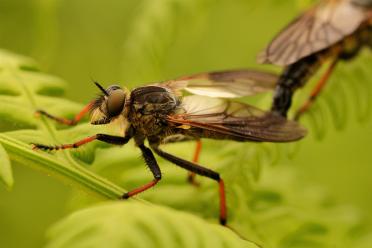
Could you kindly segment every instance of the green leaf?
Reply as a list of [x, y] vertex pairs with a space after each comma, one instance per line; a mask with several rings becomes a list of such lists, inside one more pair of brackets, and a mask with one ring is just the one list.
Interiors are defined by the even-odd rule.
[[6, 189], [11, 189], [13, 185], [13, 178], [11, 166], [9, 158], [5, 150], [1, 144], [0, 145], [0, 181], [8, 188]]
[[48, 234], [49, 242], [46, 247], [50, 248], [77, 247], [109, 247], [113, 248], [126, 247], [217, 247], [238, 247], [257, 248], [258, 246], [248, 241], [243, 240], [239, 237], [234, 232], [227, 228], [217, 225], [210, 224], [201, 219], [189, 214], [163, 207], [138, 203], [121, 202], [123, 203], [109, 203], [102, 205], [91, 207], [74, 213], [69, 216], [51, 228]]
[[[56, 128], [55, 124], [44, 118], [37, 118], [33, 115], [37, 109], [46, 108], [52, 113], [71, 117], [82, 106], [59, 97], [63, 94], [65, 85], [63, 81], [55, 77], [39, 72], [35, 63], [30, 59], [0, 50], [0, 103], [1, 107], [0, 112], [0, 143], [5, 149], [12, 161], [16, 161], [61, 178], [69, 183], [90, 191], [104, 197], [116, 199], [122, 194], [124, 190], [86, 169], [87, 165], [91, 164], [94, 159], [94, 151], [98, 143], [81, 150], [60, 152], [52, 155], [41, 151], [33, 151], [30, 143], [48, 143], [57, 144], [69, 142], [76, 139], [80, 139], [96, 131], [87, 125], [82, 125], [69, 129]], [[7, 182], [11, 183], [8, 172]]]

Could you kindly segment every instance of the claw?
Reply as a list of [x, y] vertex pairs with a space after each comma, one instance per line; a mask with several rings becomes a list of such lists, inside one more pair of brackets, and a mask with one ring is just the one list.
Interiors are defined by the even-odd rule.
[[32, 149], [35, 150], [40, 150], [49, 151], [54, 150], [59, 148], [57, 148], [52, 146], [48, 146], [40, 144], [36, 144], [32, 143], [31, 146], [32, 144]]
[[37, 144], [31, 143], [32, 149], [33, 150], [39, 150], [39, 148]]
[[196, 180], [195, 179], [195, 174], [189, 173], [187, 179], [188, 182], [192, 185], [196, 187], [200, 187], [200, 182]]

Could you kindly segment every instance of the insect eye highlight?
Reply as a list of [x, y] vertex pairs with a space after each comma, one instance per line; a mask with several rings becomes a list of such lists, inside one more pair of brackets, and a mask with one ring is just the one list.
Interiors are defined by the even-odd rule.
[[109, 95], [107, 101], [107, 112], [110, 118], [118, 115], [122, 112], [124, 106], [125, 100], [125, 92], [121, 89], [114, 89], [116, 90], [112, 90]]

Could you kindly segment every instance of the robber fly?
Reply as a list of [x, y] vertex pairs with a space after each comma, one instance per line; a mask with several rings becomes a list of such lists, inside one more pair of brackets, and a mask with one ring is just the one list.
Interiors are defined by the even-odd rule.
[[273, 99], [272, 110], [282, 116], [286, 116], [291, 104], [292, 97], [295, 90], [303, 86], [308, 80], [319, 68], [326, 60], [330, 60], [330, 65], [312, 92], [309, 98], [295, 114], [295, 119], [298, 119], [310, 106], [314, 101], [324, 86], [334, 68], [339, 60], [349, 60], [357, 55], [364, 46], [372, 47], [372, 0], [323, 0], [303, 14], [298, 17], [279, 33], [262, 53], [258, 57], [258, 61], [262, 63], [269, 63], [286, 66], [278, 81]]
[[[97, 134], [74, 143], [56, 146], [48, 146], [34, 143], [34, 149], [53, 150], [75, 148], [95, 140], [117, 145], [123, 145], [133, 138], [137, 147], [141, 150], [145, 162], [152, 172], [154, 179], [150, 182], [140, 187], [123, 194], [122, 198], [126, 199], [144, 191], [156, 185], [162, 179], [162, 174], [153, 153], [189, 171], [216, 181], [219, 185], [220, 207], [220, 224], [226, 224], [227, 214], [224, 182], [218, 173], [194, 163], [175, 156], [164, 151], [160, 148], [161, 144], [207, 138], [221, 140], [249, 141], [258, 142], [287, 142], [299, 140], [306, 134], [306, 130], [293, 121], [287, 120], [283, 117], [262, 111], [252, 106], [228, 99], [229, 98], [254, 94], [272, 89], [275, 84], [277, 77], [271, 74], [245, 70], [196, 74], [192, 76], [136, 88], [130, 91], [115, 84], [105, 89], [99, 84], [95, 83], [102, 93], [99, 97], [90, 103], [72, 120], [56, 117], [44, 111], [38, 111], [43, 115], [66, 124], [77, 123], [86, 112], [91, 112], [91, 124], [96, 125], [107, 124], [117, 120], [125, 124], [125, 130], [122, 136], [113, 136], [105, 134]], [[193, 94], [188, 96], [182, 96], [182, 90]], [[150, 148], [143, 144], [147, 138]]]

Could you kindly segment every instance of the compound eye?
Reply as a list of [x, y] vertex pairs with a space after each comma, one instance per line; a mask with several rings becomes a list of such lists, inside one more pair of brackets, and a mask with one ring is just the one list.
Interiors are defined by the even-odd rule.
[[109, 117], [113, 117], [119, 115], [122, 111], [124, 106], [125, 100], [125, 92], [121, 89], [118, 89], [111, 91], [109, 94], [107, 102], [107, 109]]

